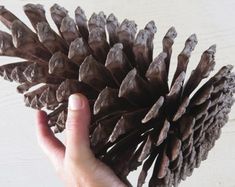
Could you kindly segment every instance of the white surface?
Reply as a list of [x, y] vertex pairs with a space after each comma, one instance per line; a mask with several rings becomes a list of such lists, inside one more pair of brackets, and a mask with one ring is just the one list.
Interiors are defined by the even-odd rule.
[[[139, 30], [150, 20], [155, 20], [158, 28], [158, 32], [155, 38], [155, 56], [161, 49], [161, 41], [163, 36], [170, 26], [175, 26], [178, 36], [175, 41], [173, 52], [173, 59], [171, 72], [173, 72], [176, 62], [176, 56], [181, 51], [188, 36], [193, 33], [197, 34], [199, 42], [192, 56], [189, 69], [191, 70], [199, 59], [202, 52], [212, 44], [216, 43], [217, 47], [216, 62], [217, 60], [216, 70], [221, 66], [229, 63], [235, 65], [234, 55], [235, 49], [235, 26], [234, 22], [235, 12], [235, 0], [207, 0], [209, 1], [198, 0], [191, 1], [185, 0], [177, 1], [167, 0], [163, 1], [149, 0], [142, 1], [138, 0], [112, 0], [94, 1], [90, 0], [70, 1], [57, 0], [56, 2], [70, 10], [71, 16], [73, 16], [73, 12], [77, 5], [81, 6], [89, 17], [94, 11], [97, 12], [103, 10], [107, 15], [112, 12], [121, 20], [125, 18], [134, 19], [138, 25]], [[36, 142], [34, 127], [34, 111], [23, 106], [23, 99], [21, 95], [16, 94], [15, 85], [1, 80], [0, 83], [0, 142], [0, 187], [48, 187], [63, 186], [57, 177], [56, 177], [52, 167], [39, 148]], [[233, 144], [235, 140], [235, 109], [232, 110], [229, 122], [223, 130], [221, 138], [217, 141], [216, 145], [209, 155], [208, 160], [202, 162], [200, 169], [196, 169], [191, 177], [181, 183], [180, 187], [220, 187], [235, 187], [235, 181], [234, 175], [235, 167], [235, 150]], [[31, 1], [25, 0], [19, 1], [1, 0], [0, 4], [4, 5], [25, 21], [29, 23], [23, 13], [22, 6], [28, 2], [45, 4], [47, 11], [54, 2], [46, 0], [36, 1]], [[0, 64], [10, 61], [6, 58], [0, 58]], [[137, 173], [131, 175], [131, 181], [136, 181]], [[0, 29], [5, 29], [1, 24]]]

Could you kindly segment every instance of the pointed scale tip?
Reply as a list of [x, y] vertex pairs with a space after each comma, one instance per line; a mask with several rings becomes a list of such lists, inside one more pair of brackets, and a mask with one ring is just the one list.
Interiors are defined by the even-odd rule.
[[39, 100], [45, 107], [50, 101], [49, 97], [51, 96], [50, 92], [50, 90], [51, 92], [50, 87], [49, 87], [45, 89], [42, 93], [39, 98]]
[[61, 83], [56, 91], [56, 98], [58, 102], [62, 102], [64, 99], [65, 97], [66, 99], [66, 94], [70, 95], [68, 94], [70, 94], [69, 86], [69, 82], [67, 78], [66, 80]]
[[55, 14], [59, 14], [60, 16], [61, 13], [66, 14], [68, 14], [68, 10], [67, 10], [63, 7], [62, 7], [56, 3], [50, 8], [51, 13]]
[[12, 80], [9, 74], [5, 69], [3, 72], [3, 76], [2, 74], [3, 79], [8, 81], [12, 82]]
[[91, 31], [93, 28], [99, 27], [103, 29], [105, 28], [106, 22], [106, 17], [104, 13], [102, 12], [101, 12], [97, 14], [95, 13], [93, 13], [88, 22], [88, 26]]
[[63, 53], [59, 51], [55, 53], [54, 53], [49, 61], [48, 65], [49, 69], [48, 67], [48, 72], [49, 74], [56, 73], [64, 72], [64, 71], [66, 67], [65, 68], [66, 64], [65, 66], [66, 63], [62, 57]]
[[5, 11], [6, 13], [6, 10], [4, 6], [2, 5], [0, 5], [0, 15], [4, 13]]
[[77, 31], [74, 20], [68, 15], [66, 16], [62, 19], [62, 23], [61, 24], [60, 30], [62, 33], [67, 32], [71, 32], [76, 33]]
[[198, 43], [197, 35], [195, 33], [193, 34], [188, 38], [190, 41], [195, 41], [193, 42]]
[[21, 73], [19, 73], [20, 71], [18, 66], [16, 66], [11, 72], [10, 76], [14, 81], [19, 82], [21, 81], [21, 78], [19, 74]]
[[146, 30], [147, 30], [154, 34], [157, 32], [157, 28], [155, 22], [152, 20], [146, 24], [145, 29]]
[[102, 11], [100, 11], [98, 15], [106, 19], [106, 16], [104, 12]]
[[23, 8], [24, 11], [38, 11], [39, 10], [45, 12], [44, 7], [42, 4], [35, 4], [29, 3], [23, 6]]
[[3, 55], [8, 49], [13, 48], [12, 37], [11, 35], [5, 32], [0, 30], [0, 54]]
[[121, 117], [116, 124], [110, 136], [108, 141], [112, 143], [116, 141], [119, 137], [120, 135], [125, 134], [127, 129], [126, 130], [125, 121], [126, 120], [124, 116], [121, 116]]
[[175, 27], [172, 26], [167, 32], [166, 35], [166, 37], [168, 37], [172, 39], [175, 39], [177, 37], [177, 33]]
[[113, 13], [111, 13], [107, 18], [107, 22], [112, 22], [117, 20], [117, 19]]
[[87, 18], [85, 12], [80, 6], [78, 6], [75, 11], [75, 18], [77, 22], [78, 23], [82, 21], [86, 23], [85, 24], [86, 26]]
[[143, 29], [139, 30], [139, 31], [136, 37], [134, 46], [136, 47], [136, 46], [140, 45], [141, 46], [145, 46], [149, 37], [149, 32], [147, 30]]
[[182, 53], [183, 53], [189, 58], [191, 54], [191, 53], [195, 48], [198, 42], [196, 34], [192, 34], [186, 41], [185, 44], [185, 48], [184, 48]]
[[227, 71], [231, 71], [232, 70], [234, 66], [230, 64], [229, 64], [225, 66], [220, 69], [226, 69]]
[[193, 40], [197, 40], [197, 35], [194, 33], [190, 35], [192, 36], [188, 37], [191, 38]]
[[179, 93], [179, 92], [183, 85], [183, 83], [185, 79], [186, 74], [183, 70], [178, 77], [176, 79], [170, 90], [170, 92], [166, 95], [169, 97], [175, 94]]
[[137, 31], [137, 24], [134, 22], [136, 21], [125, 19], [124, 20], [121, 24], [119, 30], [121, 31], [125, 31], [131, 33], [136, 33]]
[[145, 116], [145, 117], [140, 121], [144, 124], [153, 119], [156, 118], [159, 113], [159, 111], [162, 106], [164, 102], [164, 98], [162, 95], [151, 108]]
[[56, 11], [54, 10], [59, 9], [63, 8], [56, 3], [55, 3], [51, 6], [50, 10], [52, 11]]
[[123, 48], [123, 44], [121, 43], [117, 43], [113, 45], [115, 46], [111, 47], [116, 50], [120, 49], [121, 51]]
[[79, 6], [75, 9], [75, 14], [77, 14], [81, 15], [85, 14], [84, 10]]
[[213, 44], [212, 47], [211, 45], [207, 51], [213, 53], [217, 52], [216, 51], [216, 46], [217, 48], [216, 44]]
[[227, 64], [227, 68], [231, 71], [234, 67], [233, 65], [229, 64], [228, 66]]
[[36, 94], [31, 101], [30, 106], [30, 107], [35, 109], [39, 109], [38, 102], [38, 98]]
[[152, 146], [153, 143], [150, 135], [148, 135], [147, 140], [145, 142], [144, 147], [143, 147], [141, 152], [137, 160], [137, 161], [141, 163], [146, 159], [144, 158], [148, 158], [147, 157], [150, 153]]
[[133, 87], [133, 82], [129, 80], [133, 80], [133, 77], [137, 76], [137, 69], [135, 68], [133, 68], [126, 76], [122, 82], [119, 90], [118, 97], [125, 97], [126, 90], [129, 88], [129, 89]]
[[44, 42], [48, 41], [49, 40], [56, 40], [56, 37], [49, 24], [45, 22], [39, 22], [37, 25], [37, 32], [39, 41], [43, 43]]
[[96, 115], [101, 111], [101, 109], [104, 105], [107, 95], [108, 96], [107, 92], [108, 93], [110, 88], [109, 88], [106, 86], [100, 93], [95, 101], [93, 109], [93, 114]]
[[30, 101], [29, 97], [28, 97], [24, 95], [24, 100], [25, 106], [29, 107], [30, 105]]

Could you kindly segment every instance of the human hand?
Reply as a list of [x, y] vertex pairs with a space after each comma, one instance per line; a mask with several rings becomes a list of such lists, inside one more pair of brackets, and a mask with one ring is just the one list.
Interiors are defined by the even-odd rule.
[[66, 186], [73, 187], [123, 187], [125, 186], [110, 168], [96, 158], [90, 148], [89, 135], [90, 111], [87, 99], [83, 95], [79, 94], [75, 94], [69, 97], [68, 115], [66, 125], [66, 145], [56, 138], [51, 130], [48, 126], [48, 119], [47, 121], [46, 113], [42, 111], [38, 111], [36, 120], [37, 126], [37, 134], [38, 142], [42, 149], [48, 157], [52, 163], [56, 171], [61, 178], [65, 182]]

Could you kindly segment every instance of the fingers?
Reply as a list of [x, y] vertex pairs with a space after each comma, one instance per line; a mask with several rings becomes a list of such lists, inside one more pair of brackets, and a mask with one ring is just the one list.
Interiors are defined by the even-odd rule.
[[40, 146], [45, 153], [51, 161], [56, 169], [58, 169], [58, 167], [62, 166], [62, 164], [65, 152], [65, 148], [63, 144], [55, 137], [52, 131], [49, 126], [48, 126], [46, 113], [42, 111], [37, 111], [36, 124], [36, 129], [38, 142]]
[[80, 94], [74, 94], [69, 97], [68, 116], [67, 115], [66, 130], [66, 153], [65, 157], [68, 156], [73, 158], [71, 159], [74, 159], [78, 162], [82, 162], [92, 157], [94, 157], [90, 149], [89, 138], [89, 134], [90, 114], [90, 110], [89, 106], [88, 101], [85, 96], [84, 96]]

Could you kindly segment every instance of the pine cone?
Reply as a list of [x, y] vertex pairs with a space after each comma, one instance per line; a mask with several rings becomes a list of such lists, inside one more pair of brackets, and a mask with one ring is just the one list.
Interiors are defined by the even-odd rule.
[[87, 96], [93, 111], [90, 133], [91, 147], [97, 158], [108, 164], [127, 185], [131, 186], [126, 177], [133, 170], [142, 165], [142, 169], [138, 179], [138, 187], [144, 184], [149, 169], [154, 163], [154, 169], [148, 186], [178, 186], [181, 180], [192, 174], [194, 168], [199, 167], [202, 160], [206, 159], [209, 152], [220, 135], [221, 129], [228, 120], [228, 114], [234, 102], [233, 95], [235, 91], [235, 74], [231, 72], [233, 66], [229, 65], [223, 67], [198, 89], [196, 89], [203, 79], [208, 77], [215, 64], [214, 57], [216, 46], [212, 46], [202, 54], [200, 62], [190, 75], [189, 79], [185, 83], [185, 76], [190, 56], [197, 43], [196, 34], [191, 35], [186, 41], [184, 48], [178, 57], [178, 64], [170, 86], [168, 82], [168, 76], [173, 43], [177, 34], [174, 27], [170, 28], [163, 39], [163, 48], [161, 53], [153, 60], [153, 41], [156, 30], [155, 22], [151, 21], [141, 30], [137, 34], [137, 25], [132, 21], [126, 19], [120, 24], [115, 16], [111, 13], [107, 18], [103, 12], [93, 14], [88, 22], [83, 10], [79, 7], [75, 10], [75, 20], [69, 17], [67, 10], [56, 4], [50, 9], [52, 18], [59, 32], [55, 32], [50, 26], [46, 18], [44, 9], [42, 5], [28, 4], [24, 6], [24, 11], [36, 32], [34, 32], [8, 10], [0, 5], [0, 19], [4, 25], [10, 29], [11, 35], [0, 30], [0, 55], [18, 57], [26, 60], [22, 62], [7, 64], [0, 67], [0, 75], [6, 80], [19, 82], [18, 92], [24, 94], [26, 106], [38, 109], [52, 110], [48, 115], [49, 125], [53, 128], [55, 133], [63, 131], [65, 126], [68, 98], [71, 94], [79, 92]]

